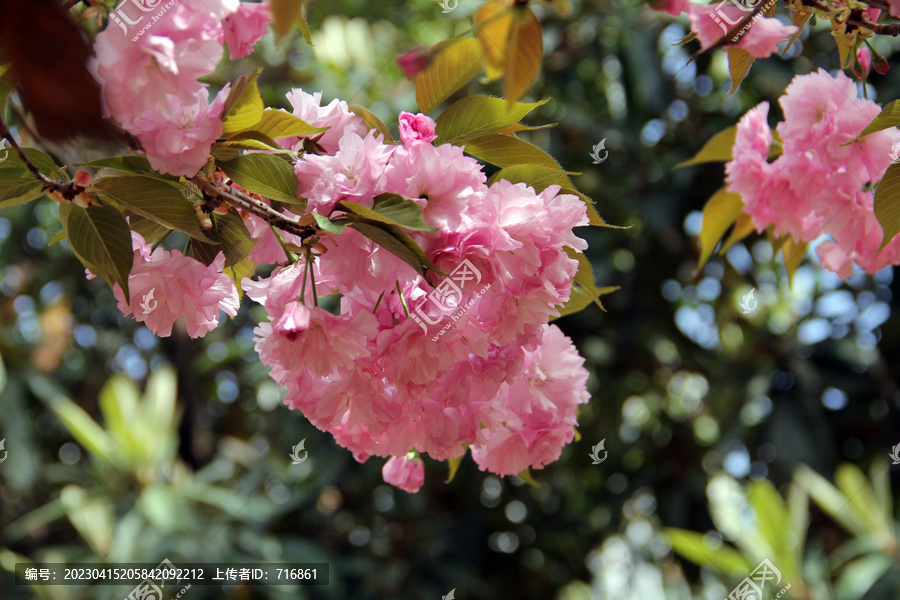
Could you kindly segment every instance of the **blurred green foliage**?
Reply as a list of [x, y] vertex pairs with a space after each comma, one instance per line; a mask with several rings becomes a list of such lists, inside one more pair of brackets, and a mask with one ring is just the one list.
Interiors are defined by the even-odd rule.
[[[586, 357], [593, 399], [579, 414], [580, 441], [566, 448], [559, 462], [533, 473], [540, 487], [484, 474], [467, 458], [452, 483], [444, 484], [447, 466], [426, 460], [426, 486], [414, 496], [382, 484], [380, 458], [360, 464], [296, 412], [287, 410], [253, 350], [252, 328], [264, 315], [247, 301], [238, 316], [198, 342], [180, 332], [161, 340], [120, 314], [104, 281], [88, 281], [65, 243], [48, 244], [61, 227], [53, 201], [0, 210], [0, 352], [7, 377], [0, 377], [0, 433], [9, 456], [0, 466], [0, 596], [6, 598], [122, 598], [129, 589], [114, 587], [14, 587], [9, 571], [16, 561], [323, 561], [331, 564], [331, 585], [317, 588], [192, 587], [189, 598], [438, 598], [455, 588], [457, 598], [666, 600], [723, 599], [764, 557], [779, 568], [793, 598], [890, 600], [899, 596], [895, 470], [884, 459], [897, 440], [900, 327], [893, 317], [897, 287], [891, 270], [843, 283], [808, 261], [789, 285], [768, 241], [749, 238], [695, 272], [700, 209], [723, 179], [718, 164], [672, 170], [762, 99], [774, 103], [794, 74], [836, 67], [837, 53], [825, 27], [804, 35], [785, 57], [758, 61], [737, 93], [728, 96], [729, 79], [722, 51], [685, 64], [692, 47], [676, 46], [687, 26], [630, 1], [576, 2], [571, 17], [542, 13], [546, 55], [542, 75], [525, 100], [550, 99], [531, 120], [559, 125], [522, 135], [557, 157], [608, 222], [631, 228], [583, 230], [599, 286], [622, 286], [597, 306], [557, 321]], [[284, 92], [295, 86], [368, 107], [395, 130], [398, 111], [415, 109], [414, 84], [403, 78], [393, 59], [404, 51], [467, 32], [478, 1], [464, 0], [448, 15], [432, 0], [368, 2], [308, 2], [314, 48], [295, 33], [279, 47], [267, 36], [255, 56], [222, 65], [209, 79], [214, 87], [261, 66], [261, 92], [270, 106], [286, 106]], [[867, 96], [882, 103], [900, 97], [900, 79], [873, 74]], [[62, 165], [103, 155], [106, 150], [69, 144], [47, 149]], [[750, 288], [757, 288], [760, 309], [745, 317], [736, 303]], [[875, 47], [897, 67], [898, 41], [878, 38]], [[605, 138], [609, 159], [594, 166], [589, 151]], [[303, 438], [309, 459], [291, 466], [289, 452]], [[589, 449], [603, 439], [609, 455], [593, 466]], [[467, 92], [501, 90], [475, 81]]]

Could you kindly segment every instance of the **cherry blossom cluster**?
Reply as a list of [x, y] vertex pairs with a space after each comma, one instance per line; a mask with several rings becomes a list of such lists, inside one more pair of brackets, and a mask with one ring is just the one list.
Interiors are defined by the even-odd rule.
[[192, 176], [207, 162], [211, 145], [222, 133], [223, 110], [230, 88], [226, 85], [211, 103], [206, 85], [197, 79], [213, 72], [223, 55], [223, 43], [227, 45], [232, 59], [250, 54], [254, 45], [266, 32], [271, 15], [268, 3], [251, 3], [234, 0], [180, 0], [137, 39], [115, 26], [108, 27], [97, 35], [94, 44], [96, 59], [92, 67], [94, 76], [102, 85], [105, 109], [125, 130], [137, 137], [154, 169], [175, 175]]
[[823, 266], [845, 279], [851, 276], [854, 262], [870, 274], [888, 265], [900, 264], [900, 239], [894, 239], [879, 253], [884, 233], [874, 214], [872, 185], [880, 180], [895, 157], [893, 147], [900, 139], [900, 131], [891, 128], [856, 139], [881, 110], [875, 102], [857, 97], [857, 84], [840, 71], [834, 77], [821, 69], [814, 73], [795, 77], [779, 101], [785, 119], [775, 127], [783, 146], [782, 153], [772, 162], [767, 161], [774, 136], [767, 122], [769, 104], [764, 101], [744, 115], [738, 124], [732, 159], [726, 166], [728, 189], [742, 197], [745, 212], [751, 216], [759, 232], [773, 225], [776, 237], [788, 233], [796, 243], [808, 242], [827, 234], [831, 239], [818, 244], [817, 251]]

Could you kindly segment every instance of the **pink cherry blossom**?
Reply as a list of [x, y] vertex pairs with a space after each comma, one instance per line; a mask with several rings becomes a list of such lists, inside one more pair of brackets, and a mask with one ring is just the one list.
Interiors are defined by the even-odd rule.
[[415, 115], [405, 112], [400, 112], [399, 121], [400, 136], [402, 141], [406, 146], [418, 141], [429, 143], [436, 139], [435, 128], [435, 121], [426, 115], [421, 113]]
[[758, 58], [765, 58], [778, 51], [778, 44], [798, 31], [796, 26], [783, 24], [776, 19], [757, 16], [736, 33], [728, 37], [730, 31], [752, 13], [732, 0], [707, 5], [691, 3], [687, 6], [692, 31], [696, 33], [703, 49], [708, 48], [718, 43], [737, 46], [743, 48]]
[[392, 456], [385, 464], [382, 471], [384, 480], [389, 483], [407, 492], [414, 493], [420, 489], [424, 482], [424, 467], [422, 461], [418, 458], [410, 458], [406, 456]]
[[266, 34], [268, 25], [272, 18], [271, 10], [267, 1], [258, 3], [241, 2], [238, 10], [227, 17], [223, 22], [224, 43], [228, 46], [232, 58], [241, 58], [251, 53], [255, 44]]

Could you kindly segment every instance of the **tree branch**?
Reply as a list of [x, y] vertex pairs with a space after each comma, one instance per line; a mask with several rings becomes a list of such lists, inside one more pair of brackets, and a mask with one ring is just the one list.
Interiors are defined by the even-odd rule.
[[230, 187], [224, 188], [220, 187], [198, 174], [189, 179], [206, 194], [215, 200], [221, 201], [235, 207], [243, 209], [266, 221], [273, 226], [304, 239], [311, 237], [317, 232], [314, 228], [302, 225], [296, 220], [277, 211], [263, 201], [253, 198], [239, 190]]
[[57, 193], [67, 200], [71, 200], [85, 191], [85, 187], [73, 182], [55, 181], [46, 176], [34, 165], [23, 151], [13, 136], [4, 120], [0, 117], [0, 136], [8, 141], [13, 150], [28, 169], [44, 186], [44, 190], [48, 190]]

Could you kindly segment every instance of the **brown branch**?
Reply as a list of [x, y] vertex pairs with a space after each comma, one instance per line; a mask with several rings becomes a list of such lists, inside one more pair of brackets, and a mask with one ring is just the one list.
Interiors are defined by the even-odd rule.
[[[859, 11], [855, 11], [850, 14], [845, 23], [861, 29], [867, 29], [878, 35], [900, 36], [900, 23], [880, 24], [871, 22]], [[823, 11], [831, 10], [832, 8], [815, 0], [801, 0], [803, 6]], [[884, 10], [889, 9], [889, 5], [881, 0], [861, 0], [866, 4], [872, 7]]]
[[317, 232], [314, 228], [302, 225], [298, 221], [279, 212], [264, 202], [254, 198], [234, 188], [224, 188], [217, 186], [199, 174], [189, 179], [207, 195], [213, 199], [247, 211], [264, 220], [268, 223], [286, 232], [296, 235], [302, 239], [312, 237]]
[[67, 200], [71, 200], [85, 191], [84, 186], [71, 182], [65, 182], [61, 180], [54, 181], [42, 173], [30, 160], [19, 145], [11, 133], [4, 120], [0, 116], [0, 136], [8, 141], [10, 145], [23, 163], [44, 186], [44, 191], [48, 190], [57, 193]]

